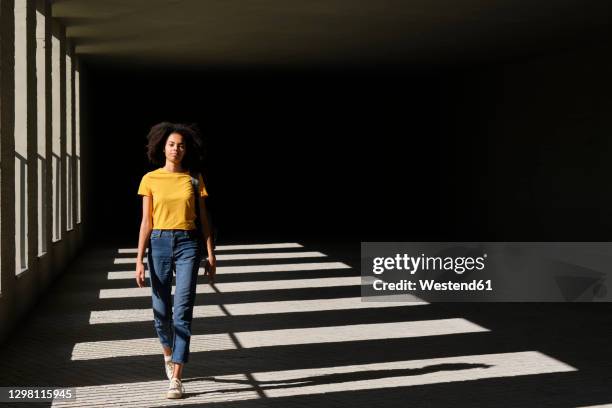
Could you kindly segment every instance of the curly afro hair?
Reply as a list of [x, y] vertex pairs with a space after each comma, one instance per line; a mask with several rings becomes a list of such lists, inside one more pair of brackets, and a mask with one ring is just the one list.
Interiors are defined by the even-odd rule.
[[182, 135], [185, 143], [185, 154], [181, 162], [182, 167], [190, 171], [200, 171], [204, 157], [204, 145], [202, 136], [197, 125], [193, 124], [190, 125], [166, 122], [162, 122], [153, 126], [150, 130], [147, 136], [148, 143], [146, 147], [146, 153], [150, 162], [155, 165], [164, 165], [166, 160], [163, 150], [167, 140], [170, 134], [175, 133]]

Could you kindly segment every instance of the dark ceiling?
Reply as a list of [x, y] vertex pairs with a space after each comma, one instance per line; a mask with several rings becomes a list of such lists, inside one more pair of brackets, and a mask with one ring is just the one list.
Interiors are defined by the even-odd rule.
[[58, 0], [53, 2], [52, 14], [66, 25], [68, 37], [74, 42], [77, 53], [91, 60], [107, 60], [125, 64], [137, 63], [171, 65], [222, 66], [304, 66], [336, 64], [437, 63], [469, 62], [512, 57], [572, 47], [587, 41], [596, 41], [610, 34], [611, 9], [609, 1], [561, 0], [385, 0], [368, 1], [336, 0], [264, 0], [254, 1], [216, 0]]

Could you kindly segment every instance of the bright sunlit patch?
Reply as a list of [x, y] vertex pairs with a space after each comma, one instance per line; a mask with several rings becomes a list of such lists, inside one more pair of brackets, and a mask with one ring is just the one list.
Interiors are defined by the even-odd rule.
[[172, 401], [165, 398], [165, 393], [168, 387], [168, 380], [110, 384], [91, 386], [76, 387], [77, 400], [66, 400], [54, 399], [51, 407], [100, 407], [121, 406], [133, 408], [166, 407], [170, 405], [182, 405], [188, 401], [189, 406], [193, 403], [200, 405], [210, 403], [221, 403], [230, 401], [251, 400], [258, 399], [259, 395], [249, 382], [249, 378], [244, 374], [223, 375], [223, 382], [216, 381], [211, 377], [201, 377], [184, 382], [189, 399]]
[[[131, 271], [124, 271], [108, 272], [107, 277], [108, 280], [133, 279], [135, 279], [135, 271], [129, 270]], [[150, 276], [148, 270], [145, 270], [145, 276], [148, 277]]]
[[[231, 266], [217, 266], [217, 273], [222, 274], [254, 273], [263, 272], [281, 272], [296, 271], [319, 270], [350, 269], [350, 266], [341, 262], [316, 262], [314, 263], [277, 264], [263, 265]], [[108, 280], [123, 279], [134, 279], [135, 271], [118, 271], [116, 272], [108, 272]], [[204, 271], [203, 266], [199, 270], [199, 275], [203, 275]]]
[[[216, 305], [206, 305], [194, 306], [193, 313], [194, 318], [216, 317], [229, 315], [234, 316], [256, 315], [267, 314], [343, 310], [410, 306], [427, 305], [426, 301], [409, 303], [389, 302], [362, 302], [360, 297], [302, 300], [224, 304], [222, 308]], [[153, 309], [132, 309], [97, 311], [91, 311], [89, 324], [119, 323], [143, 321], [153, 321]], [[223, 310], [227, 310], [227, 315]]]
[[[292, 345], [317, 344], [326, 343], [420, 337], [466, 333], [485, 332], [489, 330], [464, 319], [460, 318], [400, 322], [300, 328], [243, 332], [233, 333], [241, 348], [270, 347]], [[73, 349], [72, 360], [85, 360], [143, 355], [154, 355], [160, 353], [160, 344], [157, 338], [89, 342], [77, 343]], [[192, 335], [191, 339], [190, 350], [196, 352], [219, 350], [229, 350], [238, 348], [229, 335], [225, 334]]]
[[288, 252], [266, 253], [242, 254], [224, 254], [216, 255], [216, 259], [219, 261], [234, 260], [247, 260], [270, 259], [279, 259], [302, 258], [324, 257], [328, 256], [320, 252], [314, 251], [308, 251], [306, 252]]
[[[126, 322], [153, 321], [153, 311], [151, 307], [146, 309], [127, 309], [115, 310], [93, 311], [90, 314], [89, 324], [128, 323]], [[215, 317], [222, 316], [226, 316], [220, 306], [214, 305], [201, 305], [193, 307], [193, 318]]]
[[[217, 261], [240, 260], [278, 259], [304, 258], [323, 257], [328, 256], [320, 252], [312, 251], [306, 252], [289, 252], [267, 253], [241, 254], [219, 254], [215, 256]], [[136, 264], [136, 258], [114, 258], [114, 264]]]
[[304, 247], [298, 243], [272, 243], [270, 244], [258, 244], [236, 245], [220, 245], [215, 248], [215, 250], [225, 251], [234, 250], [245, 250], [268, 249], [272, 249], [295, 248], [299, 248]]
[[[237, 245], [218, 245], [215, 247], [215, 251], [244, 250], [271, 249], [301, 248], [304, 246], [298, 243], [271, 243], [269, 244], [259, 244]], [[117, 252], [120, 254], [132, 253], [137, 254], [137, 248], [119, 248]]]
[[261, 265], [231, 266], [220, 266], [216, 268], [220, 273], [227, 274], [254, 273], [263, 272], [292, 272], [314, 270], [350, 269], [350, 266], [341, 262], [313, 262], [311, 263], [277, 264]]
[[[85, 342], [75, 344], [72, 353], [72, 360], [90, 360], [106, 358], [136, 356], [161, 354], [161, 345], [158, 338], [145, 338], [143, 339], [138, 339], [107, 341]], [[228, 350], [237, 349], [229, 334], [223, 332], [222, 334], [196, 335], [191, 337], [190, 348], [190, 352], [198, 352], [220, 350]]]
[[[222, 293], [289, 289], [312, 288], [343, 286], [360, 285], [361, 281], [359, 276], [351, 276], [349, 277], [326, 278], [298, 279], [246, 282], [231, 282], [214, 284], [218, 291]], [[151, 296], [151, 287], [141, 288], [134, 288], [110, 289], [101, 289], [99, 295], [99, 299], [110, 298], [120, 298], [143, 297]], [[196, 287], [196, 293], [217, 293], [209, 284], [198, 284]], [[173, 286], [172, 293], [174, 293], [175, 287]]]

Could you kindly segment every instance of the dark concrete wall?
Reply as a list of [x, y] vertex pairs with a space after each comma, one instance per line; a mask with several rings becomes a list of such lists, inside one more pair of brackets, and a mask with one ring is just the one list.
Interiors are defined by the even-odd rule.
[[290, 71], [158, 72], [110, 70], [106, 68], [90, 69], [88, 82], [92, 133], [95, 146], [93, 209], [97, 221], [96, 238], [136, 245], [141, 214], [141, 202], [136, 193], [141, 176], [150, 169], [144, 155], [145, 138], [150, 126], [162, 120], [198, 122], [207, 138], [208, 154], [206, 178], [210, 195], [210, 206], [219, 229], [219, 239], [303, 239], [307, 237], [354, 239], [363, 235], [375, 225], [361, 212], [371, 203], [381, 205], [381, 196], [371, 181], [370, 172], [382, 173], [385, 159], [378, 155], [367, 157], [364, 153], [382, 151], [381, 137], [393, 139], [386, 146], [393, 150], [395, 144], [408, 137], [417, 145], [430, 143], [428, 134], [436, 130], [438, 113], [427, 87], [401, 72], [369, 71]]
[[612, 195], [607, 182], [612, 169], [609, 158], [612, 153], [612, 123], [609, 118], [612, 109], [611, 48], [610, 44], [593, 44], [581, 48], [497, 66], [481, 67], [457, 75], [456, 85], [449, 92], [444, 132], [457, 143], [453, 168], [447, 173], [455, 188], [455, 196], [473, 204], [458, 217], [460, 232], [475, 229], [491, 240], [542, 241], [608, 241], [612, 224], [610, 206]]
[[145, 136], [150, 126], [162, 120], [200, 122], [208, 141], [207, 179], [211, 195], [210, 203], [220, 229], [220, 239], [247, 241], [251, 239], [398, 240], [573, 240], [606, 239], [611, 220], [607, 212], [606, 172], [610, 125], [605, 118], [610, 103], [609, 54], [606, 46], [595, 46], [540, 56], [476, 66], [421, 67], [417, 70], [406, 66], [280, 71], [178, 71], [126, 70], [110, 66], [89, 66], [88, 92], [95, 155], [91, 215], [97, 221], [94, 238], [136, 246], [142, 206], [136, 192], [141, 175], [149, 169], [144, 154]]

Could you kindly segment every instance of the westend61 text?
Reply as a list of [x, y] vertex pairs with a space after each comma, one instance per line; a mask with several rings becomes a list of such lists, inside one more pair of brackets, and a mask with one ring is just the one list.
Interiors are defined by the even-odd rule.
[[375, 280], [373, 283], [374, 290], [381, 291], [387, 290], [396, 291], [413, 291], [419, 289], [425, 291], [492, 291], [492, 284], [491, 280], [474, 280], [467, 282], [454, 282], [450, 281], [444, 282], [437, 282], [433, 280], [418, 280], [419, 288], [414, 281], [406, 280], [402, 280], [398, 282], [387, 282], [380, 280]]

